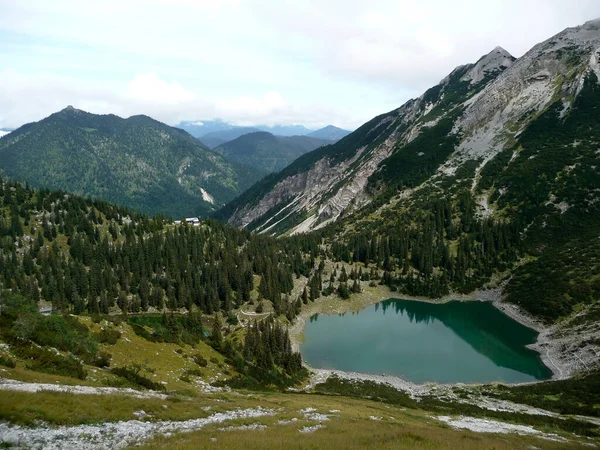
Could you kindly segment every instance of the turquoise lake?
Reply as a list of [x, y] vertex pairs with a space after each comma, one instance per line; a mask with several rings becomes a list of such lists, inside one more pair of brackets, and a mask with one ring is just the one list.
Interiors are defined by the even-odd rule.
[[357, 313], [347, 313], [343, 315], [314, 315], [307, 323], [304, 332], [305, 340], [300, 349], [303, 358], [310, 367], [374, 374], [397, 376], [412, 382], [465, 383], [482, 383], [496, 381], [514, 383], [548, 379], [553, 374], [542, 362], [538, 353], [524, 346], [536, 342], [537, 332], [520, 324], [486, 302], [460, 302], [456, 301], [440, 304], [395, 299], [380, 302]]

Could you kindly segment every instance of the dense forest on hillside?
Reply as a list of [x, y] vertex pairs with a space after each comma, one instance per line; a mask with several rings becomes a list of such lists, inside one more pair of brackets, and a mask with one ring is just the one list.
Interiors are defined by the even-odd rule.
[[[211, 219], [203, 220], [200, 226], [175, 225], [160, 217], [152, 218], [103, 202], [87, 200], [60, 192], [30, 190], [18, 184], [4, 181], [0, 193], [0, 226], [2, 267], [0, 281], [3, 288], [38, 301], [50, 302], [55, 310], [74, 313], [105, 314], [116, 311], [127, 313], [191, 310], [207, 314], [221, 311], [225, 314], [251, 300], [251, 292], [256, 288], [259, 298], [271, 302], [275, 313], [294, 318], [303, 303], [334, 292], [343, 298], [361, 290], [361, 283], [380, 283], [407, 294], [438, 297], [452, 291], [469, 292], [485, 283], [493, 274], [510, 268], [520, 255], [522, 246], [519, 222], [477, 217], [474, 197], [467, 190], [454, 198], [425, 201], [421, 206], [397, 215], [384, 216], [377, 222], [344, 233], [344, 224], [334, 224], [319, 232], [279, 239], [229, 227]], [[306, 277], [306, 289], [295, 298], [291, 296], [295, 278]], [[357, 265], [351, 270], [342, 267], [326, 273], [324, 261]]]
[[230, 161], [211, 151], [185, 131], [168, 126], [147, 116], [139, 115], [124, 119], [114, 115], [97, 115], [69, 107], [38, 122], [26, 124], [0, 140], [0, 174], [19, 181], [25, 181], [38, 188], [58, 189], [113, 202], [150, 215], [163, 214], [177, 218], [209, 213], [241, 193], [262, 177], [263, 172]]
[[[297, 312], [296, 303], [290, 299], [294, 277], [310, 274], [316, 249], [310, 238], [303, 243], [292, 239], [282, 244], [272, 238], [234, 229], [213, 220], [202, 221], [201, 226], [183, 225], [177, 226], [161, 217], [151, 218], [104, 202], [88, 200], [61, 192], [29, 189], [17, 183], [3, 181], [0, 190], [0, 286], [2, 290], [0, 302], [1, 336], [19, 356], [34, 359], [30, 366], [35, 370], [84, 378], [88, 375], [81, 363], [103, 366], [110, 365], [109, 356], [98, 352], [98, 343], [116, 340], [112, 335], [93, 335], [67, 313], [89, 315], [93, 317], [125, 316], [136, 333], [153, 342], [185, 342], [191, 345], [205, 339], [201, 315], [218, 313], [227, 318], [231, 310], [251, 301], [251, 291], [259, 291], [259, 301], [271, 301], [276, 311], [292, 320]], [[250, 379], [282, 383], [296, 378], [302, 370], [300, 355], [291, 351], [289, 339], [280, 326], [269, 322], [257, 328], [245, 345], [222, 339], [218, 316], [208, 342]], [[45, 317], [37, 311], [40, 306], [50, 304], [56, 313]], [[70, 352], [74, 357], [54, 354], [46, 345]], [[120, 374], [138, 384], [146, 382], [126, 371]], [[153, 311], [155, 316], [138, 314]]]
[[115, 304], [124, 312], [137, 312], [150, 308], [176, 310], [180, 308], [192, 309], [192, 304], [205, 314], [220, 310], [226, 312], [248, 300], [255, 274], [261, 277], [261, 292], [265, 298], [278, 303], [282, 293], [289, 293], [293, 286], [292, 276], [305, 261], [292, 251], [284, 252], [274, 239], [231, 228], [213, 220], [206, 220], [200, 227], [167, 225], [161, 217], [151, 218], [103, 202], [86, 200], [60, 192], [32, 191], [14, 183], [4, 182], [0, 191], [2, 258], [1, 282], [3, 287], [38, 300], [50, 301], [55, 309], [74, 312], [107, 313]]
[[[412, 213], [395, 216], [395, 220], [384, 220], [377, 226], [340, 236], [341, 225], [333, 225], [320, 232], [279, 239], [232, 228], [210, 219], [203, 221], [199, 227], [188, 225], [174, 226], [160, 217], [151, 218], [102, 202], [86, 200], [60, 192], [30, 190], [18, 184], [4, 181], [0, 192], [2, 269], [0, 279], [3, 288], [30, 298], [51, 303], [56, 310], [95, 314], [119, 310], [123, 312], [193, 310], [208, 314], [218, 311], [226, 313], [250, 300], [250, 293], [256, 287], [260, 298], [271, 302], [276, 313], [293, 319], [300, 303], [337, 292], [342, 298], [360, 290], [360, 282], [379, 282], [399, 291], [415, 295], [440, 296], [452, 290], [467, 292], [485, 282], [493, 272], [507, 268], [517, 257], [520, 246], [518, 224], [476, 218], [474, 200], [467, 191], [457, 200], [435, 200]], [[345, 267], [325, 274], [325, 260], [359, 265], [347, 272]], [[307, 278], [305, 293], [295, 299], [290, 296], [297, 277]]]
[[319, 147], [333, 143], [332, 141], [305, 136], [291, 136], [287, 137], [277, 136], [267, 132], [253, 132], [241, 136], [236, 139], [224, 143], [214, 148], [214, 151], [226, 157], [229, 161], [251, 167], [265, 174], [279, 171], [283, 169], [300, 156], [314, 150]]

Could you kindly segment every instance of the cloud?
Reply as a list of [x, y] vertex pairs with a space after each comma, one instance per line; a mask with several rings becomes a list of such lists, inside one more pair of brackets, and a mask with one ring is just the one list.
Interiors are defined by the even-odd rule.
[[165, 81], [156, 73], [138, 74], [122, 86], [118, 84], [107, 84], [97, 80], [83, 80], [46, 74], [32, 75], [4, 70], [0, 75], [0, 128], [15, 128], [26, 122], [39, 120], [69, 105], [97, 114], [113, 113], [123, 117], [139, 114], [145, 114], [169, 124], [174, 125], [184, 120], [199, 118], [206, 119], [220, 118], [236, 124], [247, 125], [303, 124], [307, 126], [317, 128], [333, 122], [345, 126], [353, 126], [359, 122], [338, 110], [319, 103], [291, 104], [279, 92], [270, 91], [261, 96], [216, 96], [199, 100], [198, 95], [175, 81]]
[[600, 16], [600, 3], [596, 0], [493, 0], [485, 2], [470, 0], [373, 0], [366, 2], [348, 2], [344, 0], [175, 0], [104, 0], [98, 3], [72, 0], [0, 2], [0, 126], [18, 126], [27, 121], [37, 120], [69, 104], [95, 112], [112, 112], [123, 116], [144, 113], [172, 124], [182, 119], [197, 120], [216, 118], [247, 123], [284, 123], [325, 124], [354, 127], [380, 113], [394, 108], [438, 82], [457, 65], [473, 62], [499, 44], [518, 57], [530, 47], [565, 28]]
[[347, 2], [343, 0], [288, 0], [261, 12], [266, 25], [278, 28], [281, 33], [294, 34], [312, 49], [312, 59], [322, 71], [330, 76], [384, 83], [392, 86], [423, 90], [440, 80], [456, 66], [475, 61], [499, 44], [518, 57], [534, 45], [569, 26], [575, 26], [600, 15], [600, 4], [595, 0], [576, 0], [566, 3], [562, 0], [508, 0], [483, 2], [472, 0], [372, 0], [368, 2]]
[[30, 74], [11, 70], [0, 71], [0, 128], [14, 128], [22, 125], [27, 122], [38, 120], [71, 104], [104, 112], [110, 112], [111, 107], [119, 103], [113, 87], [100, 80], [93, 83], [89, 83], [76, 78], [61, 76], [49, 73]]
[[138, 74], [129, 82], [126, 94], [127, 97], [135, 100], [141, 102], [155, 103], [163, 105], [176, 105], [187, 102], [192, 101], [196, 98], [196, 94], [182, 87], [179, 83], [175, 82], [170, 83], [159, 78], [156, 73]]
[[233, 117], [242, 120], [261, 118], [265, 119], [282, 114], [289, 106], [279, 93], [270, 91], [260, 98], [249, 96], [244, 96], [236, 98], [221, 98], [216, 101], [216, 109], [220, 117]]

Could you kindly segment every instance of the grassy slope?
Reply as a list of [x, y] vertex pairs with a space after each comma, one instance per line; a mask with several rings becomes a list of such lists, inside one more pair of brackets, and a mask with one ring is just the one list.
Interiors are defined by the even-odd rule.
[[[324, 395], [298, 393], [233, 391], [205, 394], [197, 384], [198, 380], [206, 382], [235, 375], [235, 369], [224, 363], [224, 358], [203, 342], [193, 346], [150, 342], [136, 335], [128, 324], [109, 325], [105, 320], [95, 324], [88, 316], [78, 318], [95, 332], [104, 327], [117, 328], [122, 334], [115, 345], [102, 344], [102, 348], [113, 354], [112, 367], [138, 365], [142, 367], [141, 374], [157, 382], [166, 382], [167, 399], [153, 398], [140, 399], [118, 395], [81, 395], [43, 391], [36, 394], [20, 392], [3, 392], [0, 396], [0, 420], [23, 425], [35, 425], [39, 420], [56, 425], [75, 425], [135, 419], [133, 412], [143, 410], [152, 416], [151, 420], [183, 420], [206, 417], [214, 413], [235, 409], [260, 407], [276, 409], [276, 416], [234, 421], [207, 427], [194, 433], [153, 438], [144, 448], [194, 448], [214, 444], [215, 437], [220, 448], [342, 448], [391, 448], [403, 444], [411, 448], [526, 448], [531, 445], [544, 448], [571, 448], [565, 443], [556, 444], [531, 437], [486, 435], [453, 430], [431, 417], [441, 415], [485, 416], [511, 422], [532, 425], [546, 433], [557, 433], [573, 441], [573, 435], [565, 431], [572, 428], [556, 427], [556, 420], [501, 413], [487, 413], [477, 408], [441, 403], [435, 400], [424, 402], [423, 409], [405, 394], [383, 387], [348, 388], [341, 385], [323, 385], [319, 389]], [[85, 382], [60, 376], [32, 372], [24, 368], [24, 362], [3, 349], [0, 354], [18, 360], [15, 369], [0, 367], [0, 376], [33, 382], [111, 386], [129, 386], [106, 370], [87, 366], [90, 374]], [[313, 426], [317, 422], [304, 420], [299, 410], [307, 407], [316, 408], [320, 413], [333, 414], [324, 424], [326, 428], [311, 434], [300, 434], [298, 430], [304, 426]], [[200, 369], [201, 377], [192, 376], [188, 381], [180, 379], [187, 369], [198, 369], [189, 356], [200, 353], [210, 364]], [[267, 430], [221, 432], [218, 428], [256, 423], [265, 425]], [[510, 396], [512, 392], [493, 390], [492, 395]], [[278, 420], [288, 420], [298, 418], [296, 422], [281, 425]]]
[[[256, 419], [244, 419], [208, 426], [197, 432], [156, 437], [141, 447], [150, 449], [169, 448], [185, 449], [210, 447], [223, 448], [422, 448], [430, 449], [445, 448], [479, 449], [484, 448], [508, 449], [523, 448], [577, 448], [577, 445], [514, 435], [492, 435], [452, 429], [435, 419], [427, 412], [364, 400], [308, 394], [252, 393], [226, 393], [214, 395], [200, 395], [192, 397], [172, 396], [166, 399], [140, 399], [124, 396], [77, 395], [73, 394], [44, 392], [38, 394], [7, 392], [2, 395], [2, 417], [18, 423], [33, 424], [38, 418], [53, 424], [76, 425], [80, 424], [135, 419], [134, 412], [142, 410], [151, 415], [153, 420], [183, 420], [206, 417], [212, 414], [240, 408], [259, 407], [278, 410], [275, 416]], [[299, 411], [309, 407], [330, 416], [330, 420], [322, 422], [324, 428], [308, 434], [299, 434], [299, 429], [319, 423], [304, 418]], [[250, 430], [219, 431], [223, 427], [256, 424], [266, 425], [266, 430]], [[285, 425], [278, 422], [298, 419]]]
[[[124, 322], [112, 327], [105, 320], [96, 325], [89, 317], [82, 317], [78, 319], [88, 326], [91, 332], [98, 332], [103, 327], [117, 330], [122, 334], [115, 345], [100, 344], [100, 350], [108, 352], [112, 356], [110, 367], [124, 367], [139, 366], [141, 375], [164, 385], [169, 390], [194, 389], [197, 376], [191, 375], [189, 381], [181, 380], [187, 370], [201, 371], [202, 378], [208, 381], [225, 380], [235, 374], [235, 370], [224, 363], [224, 357], [202, 341], [194, 346], [182, 344], [151, 342], [135, 334], [131, 326]], [[9, 357], [17, 362], [16, 368], [0, 367], [0, 376], [21, 381], [43, 383], [79, 384], [94, 386], [128, 386], [126, 381], [112, 374], [108, 370], [86, 365], [85, 367], [89, 374], [85, 381], [73, 379], [68, 377], [30, 371], [25, 368], [26, 361], [18, 358], [5, 350], [0, 349], [0, 356]], [[208, 361], [207, 367], [199, 367], [191, 358], [199, 354]]]

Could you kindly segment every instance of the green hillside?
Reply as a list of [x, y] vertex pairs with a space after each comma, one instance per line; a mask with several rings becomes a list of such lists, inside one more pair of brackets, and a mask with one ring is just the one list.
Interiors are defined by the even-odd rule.
[[244, 135], [216, 147], [214, 151], [233, 161], [267, 173], [278, 172], [287, 166], [300, 156], [332, 142], [328, 140], [305, 136], [292, 136], [288, 137], [276, 136], [267, 132], [256, 132]]
[[[78, 194], [112, 201], [148, 214], [163, 214], [179, 218], [185, 215], [207, 214], [220, 205], [232, 199], [259, 179], [259, 171], [230, 162], [209, 150], [186, 132], [166, 125], [145, 116], [135, 116], [125, 119], [112, 115], [95, 115], [69, 107], [39, 122], [27, 124], [0, 140], [0, 171], [6, 176], [28, 182], [31, 186], [65, 190]], [[202, 189], [208, 194], [203, 196]], [[212, 198], [214, 203], [206, 200]]]
[[[151, 448], [196, 448], [214, 439], [228, 448], [271, 446], [282, 439], [295, 441], [290, 447], [363, 447], [367, 441], [385, 448], [404, 442], [425, 448], [492, 446], [496, 448], [574, 448], [582, 443], [596, 444], [599, 432], [592, 416], [598, 416], [598, 373], [570, 380], [514, 388], [501, 385], [434, 387], [415, 396], [393, 386], [365, 380], [348, 381], [334, 376], [307, 382], [308, 371], [300, 366], [301, 356], [292, 349], [288, 326], [295, 323], [297, 313], [315, 307], [348, 303], [347, 297], [365, 296], [371, 283], [388, 281], [385, 266], [389, 261], [385, 243], [375, 242], [370, 265], [356, 260], [348, 266], [346, 250], [326, 233], [277, 239], [231, 228], [209, 219], [196, 226], [176, 225], [103, 202], [87, 200], [61, 192], [27, 189], [17, 183], [2, 181], [0, 192], [0, 287], [0, 387], [7, 386], [0, 402], [4, 446], [29, 443], [55, 445], [56, 440], [109, 446], [145, 442]], [[525, 429], [527, 434], [486, 435], [454, 429], [465, 419], [491, 427]], [[494, 409], [493, 402], [505, 398], [554, 411], [554, 415], [531, 413], [522, 405]], [[325, 276], [338, 264], [344, 268], [327, 283]], [[41, 314], [39, 307], [52, 307], [53, 314]], [[172, 431], [193, 431], [184, 438]], [[231, 422], [233, 428], [222, 428], [221, 422]], [[51, 431], [61, 427], [58, 438]]]

